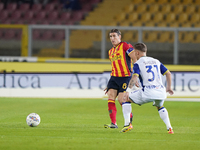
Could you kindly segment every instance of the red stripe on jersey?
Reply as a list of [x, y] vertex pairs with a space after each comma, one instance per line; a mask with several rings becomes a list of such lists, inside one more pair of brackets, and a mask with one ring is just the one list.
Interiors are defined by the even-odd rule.
[[129, 77], [131, 74], [126, 61], [126, 57], [125, 53], [127, 52], [124, 52], [123, 55], [124, 61], [125, 61], [126, 73], [128, 73]]
[[118, 72], [116, 71], [117, 69], [115, 62], [113, 62], [114, 71], [112, 75], [113, 76], [118, 76]]
[[122, 66], [122, 61], [120, 60], [118, 60], [119, 67], [121, 72], [122, 77], [124, 77], [125, 76], [124, 69]]

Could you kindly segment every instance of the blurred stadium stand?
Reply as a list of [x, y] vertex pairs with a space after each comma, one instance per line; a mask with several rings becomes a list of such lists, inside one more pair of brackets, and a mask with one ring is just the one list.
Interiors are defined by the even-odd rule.
[[[81, 8], [80, 10], [67, 11], [62, 8], [62, 4], [57, 0], [51, 0], [46, 5], [40, 4], [34, 4], [24, 3], [18, 4], [13, 2], [7, 3], [7, 7], [5, 7], [3, 1], [0, 0], [0, 24], [25, 24], [29, 25], [32, 24], [77, 25], [93, 25], [116, 26], [131, 26], [164, 27], [200, 27], [200, 0], [115, 0], [114, 4], [112, 0], [79, 0]], [[101, 31], [77, 30], [70, 31], [70, 57], [87, 57], [90, 52], [90, 57], [99, 58], [100, 49], [98, 49], [98, 46], [101, 41]], [[162, 51], [162, 59], [166, 59], [165, 55], [172, 55], [172, 45], [174, 41], [174, 34], [170, 31], [147, 31], [143, 33], [143, 42], [148, 43], [148, 48], [153, 50], [149, 52], [150, 54], [157, 57], [157, 53]], [[36, 29], [33, 32], [33, 39], [37, 41], [60, 41], [62, 43], [58, 49], [62, 49], [57, 56], [54, 48], [43, 48], [38, 48], [33, 54], [36, 56], [47, 57], [51, 56], [60, 57], [64, 57], [64, 42], [62, 41], [65, 37], [63, 30], [47, 30], [47, 31]], [[184, 46], [185, 43], [193, 43], [195, 46], [189, 45], [194, 51], [195, 55], [197, 53], [196, 44], [200, 43], [200, 33], [196, 32], [179, 32], [179, 42]], [[11, 39], [20, 40], [21, 34], [19, 30], [13, 29], [0, 29], [0, 39], [6, 40]], [[133, 44], [138, 41], [138, 35], [137, 31], [122, 31], [123, 40]], [[108, 36], [107, 38], [108, 48], [110, 43]], [[4, 54], [0, 49], [0, 55], [8, 55]], [[160, 46], [154, 46], [154, 43], [160, 44]], [[166, 48], [162, 50], [164, 44]], [[79, 44], [76, 44], [78, 40]]]

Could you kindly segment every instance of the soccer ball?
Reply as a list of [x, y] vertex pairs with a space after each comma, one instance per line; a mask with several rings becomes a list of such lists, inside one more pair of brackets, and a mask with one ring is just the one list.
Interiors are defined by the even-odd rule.
[[31, 127], [35, 127], [39, 125], [41, 120], [39, 115], [35, 113], [32, 113], [27, 116], [26, 121], [27, 125], [29, 125]]

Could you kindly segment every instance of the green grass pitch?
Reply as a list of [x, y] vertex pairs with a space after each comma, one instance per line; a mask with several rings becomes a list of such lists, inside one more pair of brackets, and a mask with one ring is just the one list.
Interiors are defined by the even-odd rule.
[[[167, 133], [165, 125], [160, 118], [156, 108], [151, 105], [153, 104], [146, 104], [142, 106], [132, 105], [134, 116], [133, 125], [134, 127], [132, 131], [125, 133], [120, 133], [124, 122], [121, 107], [116, 101], [118, 111], [117, 116], [118, 129], [106, 129], [102, 127], [106, 123], [110, 123], [110, 121], [107, 109], [107, 101], [99, 99], [56, 99], [34, 98], [0, 98], [0, 150], [54, 150], [105, 150], [156, 150], [195, 150], [200, 149], [200, 102], [174, 102], [166, 101], [164, 105], [168, 110], [172, 126], [173, 126], [175, 134], [171, 135]], [[26, 123], [26, 116], [33, 112], [38, 113], [41, 118], [41, 124], [37, 127], [29, 127]]]

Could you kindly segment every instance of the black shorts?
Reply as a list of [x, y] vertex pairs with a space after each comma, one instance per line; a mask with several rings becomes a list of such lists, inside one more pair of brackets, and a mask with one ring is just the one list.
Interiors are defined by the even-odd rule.
[[131, 79], [131, 75], [130, 77], [117, 77], [111, 76], [108, 82], [107, 87], [107, 92], [109, 89], [113, 89], [117, 90], [117, 93], [126, 91], [127, 88], [130, 80]]

